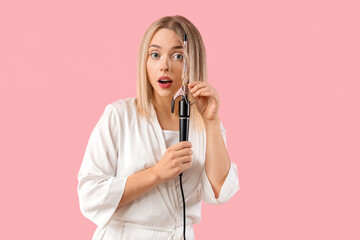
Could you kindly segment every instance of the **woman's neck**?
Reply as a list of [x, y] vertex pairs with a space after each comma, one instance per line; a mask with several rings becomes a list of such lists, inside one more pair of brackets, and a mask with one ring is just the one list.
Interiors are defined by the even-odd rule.
[[152, 102], [158, 116], [165, 117], [169, 118], [169, 120], [176, 119], [178, 119], [179, 115], [179, 104], [180, 98], [175, 99], [174, 113], [171, 112], [171, 106], [172, 98], [161, 97], [155, 94]]

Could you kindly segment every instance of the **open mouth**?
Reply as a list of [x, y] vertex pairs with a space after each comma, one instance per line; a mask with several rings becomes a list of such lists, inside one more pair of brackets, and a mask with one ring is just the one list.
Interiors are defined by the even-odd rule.
[[160, 87], [162, 88], [166, 88], [170, 87], [173, 81], [165, 79], [160, 80], [158, 82]]
[[160, 80], [157, 82], [164, 84], [171, 83], [174, 81], [163, 79], [165, 80]]

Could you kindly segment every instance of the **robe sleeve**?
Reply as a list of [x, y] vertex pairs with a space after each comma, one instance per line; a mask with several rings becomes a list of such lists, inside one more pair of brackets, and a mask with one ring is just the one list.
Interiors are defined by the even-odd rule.
[[[203, 201], [209, 204], [221, 204], [226, 202], [232, 198], [239, 189], [239, 185], [237, 167], [235, 163], [231, 162], [231, 165], [227, 176], [225, 182], [224, 182], [219, 195], [217, 199], [216, 198], [205, 170], [205, 167], [200, 178], [200, 186], [199, 190], [201, 198]], [[221, 122], [220, 123], [220, 127], [222, 136], [226, 147], [227, 147], [226, 142], [226, 131]]]
[[82, 164], [78, 173], [78, 192], [80, 208], [83, 215], [100, 227], [105, 227], [110, 220], [116, 210], [124, 191], [127, 177], [117, 177], [116, 174], [120, 135], [120, 126], [118, 114], [110, 104], [106, 106], [105, 110], [92, 132], [89, 139], [85, 152]]

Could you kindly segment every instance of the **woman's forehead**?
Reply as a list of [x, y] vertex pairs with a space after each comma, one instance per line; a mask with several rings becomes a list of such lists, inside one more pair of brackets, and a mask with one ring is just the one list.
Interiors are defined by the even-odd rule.
[[169, 29], [159, 29], [154, 35], [150, 43], [150, 47], [167, 48], [172, 48], [176, 47], [177, 48], [181, 47], [182, 49], [182, 44], [178, 37], [174, 31]]

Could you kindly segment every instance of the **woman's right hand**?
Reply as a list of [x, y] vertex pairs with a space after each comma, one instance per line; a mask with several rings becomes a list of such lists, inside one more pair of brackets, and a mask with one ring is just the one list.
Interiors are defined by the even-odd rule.
[[193, 152], [191, 148], [192, 146], [191, 142], [187, 141], [183, 141], [175, 144], [167, 149], [159, 162], [155, 165], [152, 168], [154, 172], [158, 178], [161, 183], [172, 179], [177, 176], [182, 172], [190, 168], [192, 163], [192, 156]]

